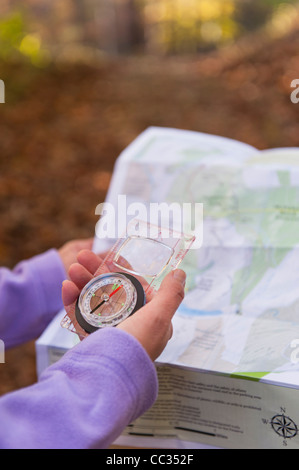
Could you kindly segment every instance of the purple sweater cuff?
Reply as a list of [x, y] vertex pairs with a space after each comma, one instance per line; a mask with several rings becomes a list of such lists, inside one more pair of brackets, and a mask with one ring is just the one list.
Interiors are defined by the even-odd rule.
[[47, 324], [53, 317], [53, 314], [57, 313], [63, 306], [61, 295], [62, 282], [67, 278], [67, 274], [57, 250], [51, 249], [44, 253], [35, 257], [28, 261], [33, 276], [35, 288], [40, 300], [40, 313], [45, 316], [45, 320]]

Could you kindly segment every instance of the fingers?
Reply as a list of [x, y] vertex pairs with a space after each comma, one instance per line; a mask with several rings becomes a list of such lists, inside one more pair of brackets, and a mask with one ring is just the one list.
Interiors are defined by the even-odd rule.
[[172, 327], [171, 320], [184, 297], [184, 290], [186, 275], [184, 271], [180, 270], [176, 270], [171, 272], [166, 276], [161, 285], [153, 300], [148, 303], [134, 314], [118, 325], [117, 328], [121, 329], [134, 336], [141, 344], [147, 352], [150, 358], [154, 360], [160, 355], [172, 335]]
[[68, 272], [69, 269], [72, 263], [76, 262], [76, 257], [79, 252], [84, 249], [91, 249], [92, 247], [92, 243], [93, 243], [92, 239], [89, 239], [85, 240], [76, 240], [70, 241], [64, 244], [58, 251], [58, 253], [60, 256], [66, 272]]
[[[64, 303], [74, 296], [74, 300], [76, 299], [73, 294], [76, 293], [77, 297], [85, 285], [92, 279], [93, 275], [97, 270], [102, 263], [102, 258], [94, 253], [87, 249], [84, 249], [79, 252], [77, 256], [78, 263], [73, 263], [70, 267], [68, 273], [70, 280], [66, 284], [66, 291], [64, 288], [62, 293], [66, 296], [62, 299]], [[74, 284], [72, 291], [71, 289], [71, 284]]]
[[65, 307], [69, 306], [76, 301], [80, 293], [80, 291], [78, 287], [71, 281], [67, 280], [65, 280], [62, 285], [62, 300]]
[[93, 252], [87, 249], [84, 249], [78, 253], [77, 258], [78, 262], [86, 269], [92, 274], [94, 274], [97, 270], [102, 262], [103, 262], [102, 258], [97, 255]]
[[76, 300], [84, 286], [92, 279], [94, 274], [102, 263], [102, 258], [94, 253], [87, 249], [84, 249], [79, 252], [77, 256], [78, 263], [73, 263], [70, 267], [68, 273], [70, 280], [63, 283], [62, 294], [62, 299], [65, 306], [67, 306], [76, 301]]
[[76, 285], [78, 289], [82, 290], [85, 285], [91, 280], [93, 276], [90, 271], [85, 268], [85, 267], [78, 263], [73, 263], [75, 264], [72, 264], [69, 270], [69, 276], [71, 280]]

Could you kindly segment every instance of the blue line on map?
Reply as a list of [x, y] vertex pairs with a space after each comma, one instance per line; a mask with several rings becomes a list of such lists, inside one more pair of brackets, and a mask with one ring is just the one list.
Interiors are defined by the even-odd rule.
[[181, 305], [178, 310], [179, 313], [184, 315], [195, 316], [218, 316], [223, 314], [224, 313], [220, 310], [202, 310], [190, 308], [185, 305], [186, 304], [181, 304]]

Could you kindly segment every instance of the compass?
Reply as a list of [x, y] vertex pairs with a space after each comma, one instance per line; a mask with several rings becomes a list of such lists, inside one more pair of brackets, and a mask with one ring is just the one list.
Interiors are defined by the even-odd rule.
[[292, 419], [291, 419], [287, 416], [283, 414], [278, 414], [273, 417], [271, 421], [271, 425], [274, 431], [280, 436], [286, 439], [295, 437], [297, 435], [298, 431], [297, 426]]
[[103, 274], [97, 276], [87, 283], [81, 292], [76, 304], [75, 312], [76, 318], [79, 324], [87, 333], [91, 333], [101, 328], [109, 326], [115, 326], [133, 314], [145, 304], [145, 293], [141, 284], [137, 278], [132, 275], [125, 273], [114, 272]]

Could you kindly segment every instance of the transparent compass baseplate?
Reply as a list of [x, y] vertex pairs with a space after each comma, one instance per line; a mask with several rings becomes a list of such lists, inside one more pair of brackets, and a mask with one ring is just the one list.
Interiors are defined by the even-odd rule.
[[81, 339], [100, 328], [115, 326], [133, 314], [154, 296], [166, 274], [172, 270], [178, 267], [194, 241], [194, 237], [183, 234], [177, 234], [171, 237], [163, 237], [160, 231], [159, 237], [154, 239], [141, 235], [129, 235], [118, 240], [110, 250], [97, 270], [93, 278], [82, 290], [76, 304], [71, 307], [61, 322], [61, 326], [77, 334]]

